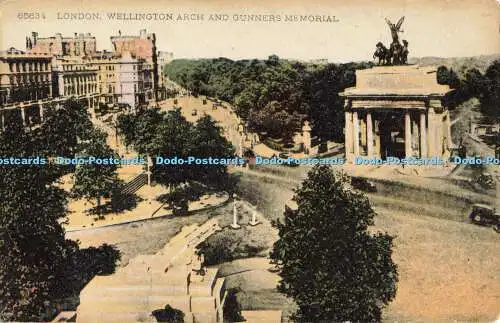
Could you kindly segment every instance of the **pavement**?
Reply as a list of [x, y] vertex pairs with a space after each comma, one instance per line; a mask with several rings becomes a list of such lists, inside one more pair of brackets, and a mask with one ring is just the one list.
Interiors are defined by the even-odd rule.
[[[99, 219], [96, 214], [89, 214], [88, 210], [96, 205], [83, 199], [73, 200], [69, 203], [67, 221], [63, 226], [67, 232], [86, 230], [99, 228], [142, 221], [161, 217], [172, 216], [172, 210], [166, 209], [167, 205], [155, 199], [164, 194], [168, 193], [168, 189], [160, 185], [150, 186], [145, 185], [135, 193], [141, 201], [133, 209], [124, 211], [119, 213], [106, 213], [104, 219]], [[201, 196], [200, 200], [190, 202], [188, 208], [189, 212], [204, 210], [221, 204], [227, 201], [229, 196], [225, 194], [218, 196], [214, 194], [209, 194]]]
[[245, 140], [239, 132], [239, 126], [242, 121], [232, 110], [229, 104], [230, 103], [222, 102], [222, 106], [218, 106], [215, 110], [213, 107], [214, 102], [208, 99], [206, 104], [202, 104], [205, 97], [182, 96], [177, 98], [177, 104], [174, 104], [174, 99], [170, 99], [160, 102], [159, 103], [160, 109], [164, 111], [172, 110], [174, 106], [181, 107], [181, 112], [186, 119], [191, 122], [195, 122], [205, 114], [210, 115], [213, 119], [219, 123], [223, 130], [224, 136], [232, 143], [236, 150], [237, 154], [239, 154], [241, 143], [245, 143]]

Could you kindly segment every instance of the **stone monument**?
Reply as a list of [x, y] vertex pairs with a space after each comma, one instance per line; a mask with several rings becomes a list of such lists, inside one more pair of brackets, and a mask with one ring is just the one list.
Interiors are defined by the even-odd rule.
[[376, 157], [384, 160], [390, 157], [404, 158], [412, 157], [421, 158], [438, 157], [443, 159], [449, 156], [452, 145], [450, 127], [451, 126], [449, 112], [442, 102], [443, 97], [452, 90], [446, 85], [437, 84], [437, 69], [433, 67], [422, 67], [415, 65], [404, 65], [407, 58], [403, 56], [395, 57], [399, 42], [398, 34], [404, 20], [403, 16], [396, 25], [385, 19], [390, 27], [393, 40], [389, 56], [384, 64], [389, 65], [393, 63], [400, 66], [377, 66], [373, 68], [356, 71], [356, 87], [347, 88], [341, 95], [345, 100], [345, 154], [348, 162], [353, 162], [355, 157], [361, 156], [365, 158]]
[[305, 121], [303, 126], [302, 127], [302, 137], [304, 152], [307, 156], [310, 152], [311, 148], [311, 128], [308, 121]]
[[76, 322], [157, 322], [152, 315], [153, 310], [163, 309], [167, 305], [180, 310], [185, 314], [184, 323], [214, 323], [223, 321], [223, 308], [226, 297], [225, 284], [225, 279], [218, 276], [218, 268], [205, 268], [203, 264], [203, 255], [197, 251], [197, 246], [212, 234], [220, 230], [216, 219], [212, 219], [200, 226], [195, 224], [183, 228], [179, 234], [171, 239], [165, 247], [154, 255], [141, 255], [131, 260], [127, 266], [118, 269], [114, 274], [107, 276], [95, 276], [80, 293], [80, 304], [77, 309]]

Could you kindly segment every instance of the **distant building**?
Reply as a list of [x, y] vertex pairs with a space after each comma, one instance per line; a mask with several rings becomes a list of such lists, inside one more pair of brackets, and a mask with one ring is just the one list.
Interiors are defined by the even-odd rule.
[[319, 65], [325, 65], [329, 63], [328, 61], [329, 60], [324, 58], [322, 59], [315, 59], [309, 60], [309, 63]]
[[81, 96], [94, 95], [98, 94], [97, 77], [98, 69], [87, 61], [76, 57], [54, 57], [52, 61], [53, 87], [54, 85], [53, 91], [54, 97], [63, 96], [63, 97], [74, 96]]
[[171, 52], [159, 51], [158, 54], [158, 72], [159, 76], [157, 96], [158, 100], [162, 100], [166, 99], [167, 88], [168, 82], [164, 73], [164, 68], [166, 64], [170, 63], [173, 59], [173, 53]]
[[62, 34], [58, 33], [54, 36], [45, 38], [38, 38], [38, 32], [32, 32], [30, 37], [26, 37], [26, 48], [27, 52], [32, 53], [47, 54], [61, 56], [83, 56], [90, 55], [96, 52], [96, 38], [89, 33], [74, 33], [74, 37], [63, 37]]
[[116, 90], [118, 80], [117, 71], [116, 72], [118, 60], [112, 52], [102, 51], [104, 52], [98, 52], [93, 55], [89, 58], [89, 63], [97, 68], [97, 78], [98, 86], [97, 91], [99, 94], [99, 102], [110, 104], [118, 102], [118, 94]]
[[29, 54], [22, 51], [12, 48], [7, 51], [0, 52], [0, 100], [1, 106], [17, 102], [41, 100], [52, 97], [51, 61], [51, 57], [47, 55]]
[[39, 38], [36, 31], [26, 38], [26, 51], [11, 48], [0, 53], [0, 114], [2, 126], [5, 111], [19, 109], [23, 122], [30, 122], [31, 116], [25, 112], [35, 105], [39, 112], [38, 121], [42, 119], [44, 105], [48, 104], [51, 100], [58, 103], [70, 97], [86, 102], [90, 107], [94, 107], [99, 103], [111, 104], [120, 103], [127, 104], [134, 108], [141, 105], [147, 105], [157, 100], [166, 98], [165, 80], [161, 72], [164, 65], [172, 60], [172, 53], [160, 52], [160, 68], [158, 68], [158, 55], [156, 47], [156, 37], [154, 33], [147, 34], [145, 29], [141, 29], [139, 36], [130, 36], [120, 35], [111, 37], [113, 51], [96, 51], [96, 38], [89, 33], [75, 33], [73, 37], [64, 37], [59, 33], [52, 37]]
[[113, 51], [117, 56], [121, 56], [126, 52], [130, 53], [131, 56], [137, 59], [144, 59], [144, 65], [149, 65], [144, 67], [144, 71], [151, 71], [146, 73], [147, 74], [152, 73], [145, 78], [145, 82], [151, 82], [151, 87], [153, 90], [154, 99], [157, 100], [157, 92], [159, 80], [159, 76], [157, 56], [156, 39], [156, 35], [153, 33], [147, 33], [146, 29], [141, 29], [139, 35], [140, 36], [121, 35], [120, 30], [118, 36], [111, 36], [111, 42], [113, 46]]
[[132, 56], [150, 61], [156, 60], [156, 37], [154, 33], [147, 34], [146, 29], [140, 29], [140, 36], [133, 36], [121, 35], [121, 31], [118, 36], [112, 36], [110, 37], [113, 47], [113, 51], [115, 55], [120, 56], [125, 52], [129, 52]]
[[128, 52], [124, 52], [121, 57], [117, 62], [116, 68], [117, 72], [117, 81], [116, 92], [118, 95], [118, 103], [125, 103], [133, 107], [140, 105], [145, 104], [154, 99], [153, 77], [150, 64], [144, 60], [135, 58]]

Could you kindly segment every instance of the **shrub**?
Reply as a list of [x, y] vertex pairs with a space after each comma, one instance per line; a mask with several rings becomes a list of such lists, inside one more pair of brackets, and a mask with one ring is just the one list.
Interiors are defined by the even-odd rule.
[[156, 319], [158, 322], [173, 323], [184, 323], [184, 317], [185, 315], [181, 310], [172, 308], [171, 306], [167, 304], [164, 309], [155, 310], [151, 313]]

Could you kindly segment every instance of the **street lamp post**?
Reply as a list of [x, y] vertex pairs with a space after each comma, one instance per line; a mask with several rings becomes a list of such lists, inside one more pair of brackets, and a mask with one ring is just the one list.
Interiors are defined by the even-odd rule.
[[152, 173], [150, 169], [151, 166], [153, 166], [153, 164], [152, 160], [150, 156], [147, 156], [147, 173], [146, 171], [147, 176], [148, 186], [151, 186], [151, 177]]
[[252, 218], [250, 222], [249, 220], [249, 225], [254, 226], [255, 226], [260, 223], [259, 222], [256, 218], [257, 216], [257, 208], [255, 205], [252, 209]]
[[239, 229], [241, 226], [237, 223], [238, 221], [237, 212], [236, 201], [235, 197], [237, 196], [234, 194], [233, 195], [233, 221], [231, 225], [230, 225], [232, 229]]

